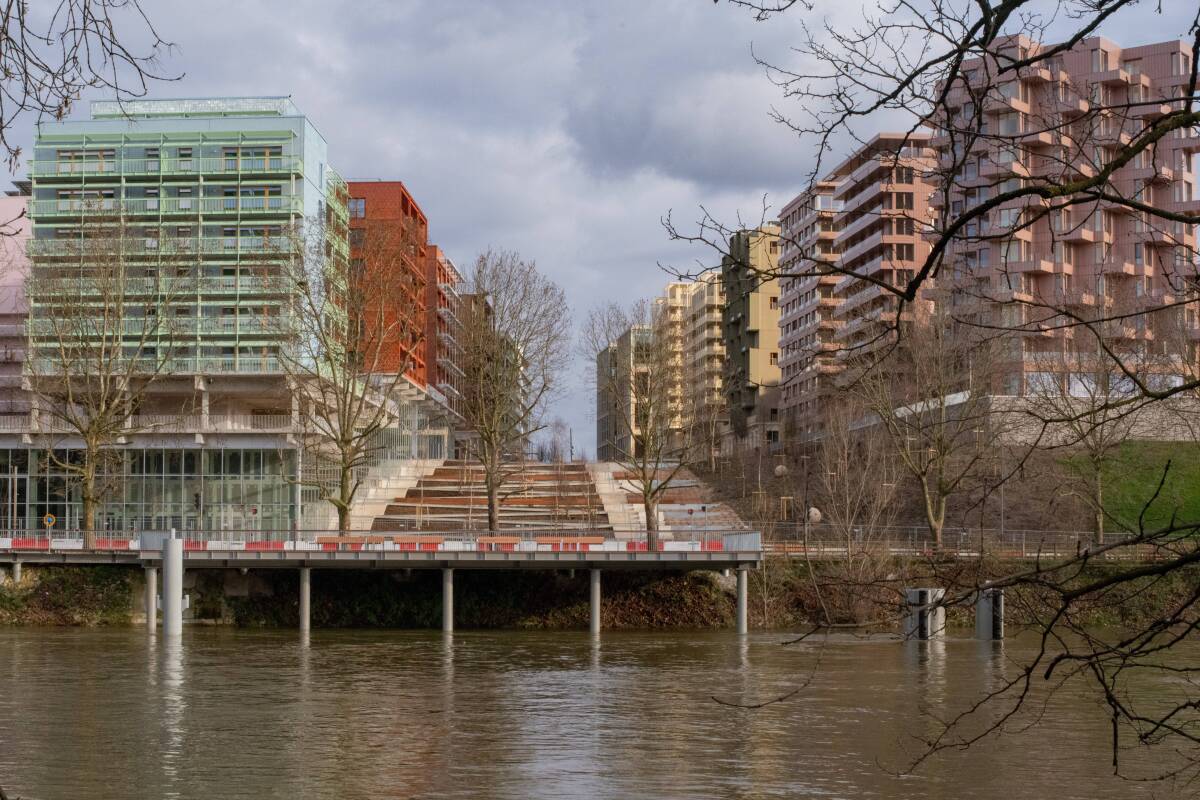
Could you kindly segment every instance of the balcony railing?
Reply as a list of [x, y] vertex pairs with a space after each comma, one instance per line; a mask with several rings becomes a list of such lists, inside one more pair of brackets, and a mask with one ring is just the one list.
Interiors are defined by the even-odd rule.
[[178, 238], [138, 237], [129, 236], [110, 239], [99, 238], [89, 239], [31, 239], [28, 243], [28, 253], [31, 257], [44, 256], [74, 256], [124, 253], [131, 255], [145, 254], [166, 256], [188, 253], [224, 253], [236, 255], [240, 253], [258, 253], [288, 255], [293, 248], [287, 240], [281, 238], [236, 236], [224, 237]]
[[30, 162], [33, 177], [113, 175], [190, 174], [292, 173], [304, 171], [301, 157], [290, 155], [279, 156], [258, 158], [233, 157], [135, 159], [87, 160], [35, 160]]
[[208, 197], [122, 198], [60, 198], [30, 201], [30, 212], [33, 219], [61, 216], [102, 215], [147, 216], [156, 217], [174, 215], [188, 216], [200, 214], [221, 216], [230, 215], [244, 216], [297, 214], [303, 211], [301, 198], [295, 194], [265, 197]]
[[[297, 422], [290, 415], [234, 414], [219, 415], [181, 414], [138, 414], [130, 417], [126, 428], [132, 433], [246, 433], [291, 432], [298, 429]], [[64, 432], [69, 428], [60, 420], [44, 413], [35, 421], [33, 414], [0, 416], [0, 431], [13, 432]]]

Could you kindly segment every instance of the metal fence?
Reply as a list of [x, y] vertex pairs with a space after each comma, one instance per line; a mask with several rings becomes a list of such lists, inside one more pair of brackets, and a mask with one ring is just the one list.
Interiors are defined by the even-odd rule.
[[1148, 557], [1157, 552], [1157, 543], [1133, 542], [1135, 534], [1124, 531], [1105, 533], [1099, 541], [1093, 531], [978, 528], [948, 527], [943, 529], [941, 543], [935, 541], [927, 528], [914, 526], [862, 527], [845, 530], [828, 524], [812, 525], [795, 524], [775, 527], [764, 532], [764, 550], [769, 553], [793, 557], [826, 559], [873, 555], [908, 557], [944, 556], [1014, 558], [1028, 559], [1073, 557], [1086, 551], [1130, 541], [1130, 549], [1118, 548], [1117, 555]]

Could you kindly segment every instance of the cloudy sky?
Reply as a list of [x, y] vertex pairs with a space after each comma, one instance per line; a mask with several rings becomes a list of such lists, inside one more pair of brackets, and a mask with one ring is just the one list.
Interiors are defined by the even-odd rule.
[[[402, 179], [430, 219], [431, 237], [462, 267], [488, 246], [519, 250], [565, 287], [577, 318], [598, 302], [653, 295], [668, 278], [656, 264], [711, 261], [713, 253], [670, 242], [659, 220], [671, 209], [683, 221], [694, 219], [701, 202], [728, 220], [740, 209], [757, 220], [764, 197], [777, 210], [802, 187], [813, 157], [811, 143], [800, 141], [768, 117], [773, 105], [788, 112], [788, 105], [755, 64], [750, 50], [776, 61], [788, 58], [788, 43], [799, 41], [800, 15], [787, 15], [759, 24], [746, 11], [705, 0], [445, 0], [406, 1], [206, 0], [202, 3], [142, 0], [161, 36], [177, 45], [161, 69], [182, 79], [156, 87], [151, 96], [290, 95], [329, 141], [331, 163], [348, 179]], [[1165, 15], [1150, 14], [1153, 3], [1114, 22], [1105, 32], [1127, 44], [1183, 36], [1191, 0], [1163, 0]], [[594, 454], [592, 400], [580, 364], [554, 411], [573, 426], [576, 442]], [[855, 2], [818, 2], [818, 13], [839, 15], [847, 22], [859, 15]]]

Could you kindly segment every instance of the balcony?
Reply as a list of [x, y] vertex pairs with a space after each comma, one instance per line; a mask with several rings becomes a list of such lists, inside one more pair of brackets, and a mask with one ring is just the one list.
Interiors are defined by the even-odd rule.
[[114, 198], [60, 198], [30, 201], [30, 214], [35, 223], [43, 219], [60, 217], [100, 216], [155, 217], [174, 216], [189, 217], [197, 215], [216, 216], [277, 216], [303, 213], [300, 196], [289, 195], [266, 197], [129, 198], [119, 200]]
[[1023, 261], [1009, 261], [1000, 265], [1000, 270], [1012, 273], [1037, 274], [1051, 274], [1064, 271], [1055, 267], [1060, 267], [1063, 265], [1056, 265], [1053, 261], [1045, 259], [1031, 259]]
[[303, 172], [303, 161], [299, 156], [285, 155], [277, 157], [251, 158], [228, 158], [220, 157], [198, 158], [183, 158], [88, 160], [34, 160], [30, 162], [31, 175], [35, 178], [101, 176], [185, 175], [191, 174], [242, 175], [287, 174]]
[[1131, 74], [1123, 69], [1117, 68], [1098, 73], [1094, 78], [1095, 82], [1104, 84], [1117, 85], [1135, 83], [1139, 82], [1136, 78], [1132, 78]]
[[1200, 199], [1193, 199], [1182, 201], [1173, 201], [1172, 206], [1174, 211], [1185, 214], [1200, 214]]
[[1024, 146], [1033, 147], [1050, 146], [1055, 144], [1054, 132], [1047, 130], [1035, 130], [1024, 133], [1019, 140]]
[[1156, 119], [1171, 114], [1175, 109], [1169, 104], [1158, 102], [1152, 102], [1141, 105], [1137, 105], [1129, 109], [1130, 116], [1140, 119]]
[[[228, 374], [251, 375], [281, 375], [283, 371], [279, 358], [275, 356], [229, 356], [225, 357], [183, 357], [158, 359], [148, 358], [141, 359], [146, 373], [156, 372], [165, 375], [205, 375]], [[29, 369], [36, 369], [41, 375], [52, 375], [61, 371], [60, 362], [42, 357], [28, 360]]]
[[131, 416], [129, 426], [133, 432], [154, 433], [285, 433], [297, 430], [298, 426], [291, 416], [286, 414], [272, 415], [246, 414], [211, 415], [143, 414]]
[[1085, 227], [1081, 225], [1062, 232], [1057, 232], [1057, 237], [1062, 241], [1075, 244], [1103, 242], [1112, 242], [1112, 236], [1103, 232], [1098, 232], [1089, 227]]
[[1070, 117], [1085, 114], [1090, 110], [1091, 104], [1087, 99], [1075, 97], [1061, 98], [1063, 97], [1055, 97], [1052, 103], [1052, 110]]
[[1114, 260], [1101, 263], [1095, 266], [1096, 271], [1106, 275], [1127, 276], [1132, 276], [1136, 274], [1136, 267], [1131, 261], [1120, 261]]
[[437, 364], [448, 371], [453, 373], [461, 378], [465, 377], [465, 373], [455, 361], [447, 355], [439, 354], [437, 360]]
[[1147, 183], [1171, 183], [1175, 180], [1174, 172], [1171, 168], [1163, 166], [1152, 166], [1148, 167], [1140, 167], [1128, 168], [1127, 176], [1136, 181]]

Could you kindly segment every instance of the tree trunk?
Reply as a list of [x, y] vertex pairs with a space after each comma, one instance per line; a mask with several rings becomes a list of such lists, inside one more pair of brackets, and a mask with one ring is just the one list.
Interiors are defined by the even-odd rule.
[[1094, 511], [1094, 532], [1095, 544], [1100, 547], [1103, 543], [1104, 529], [1103, 490], [1103, 479], [1099, 465], [1094, 465], [1094, 482], [1093, 489]]
[[81, 482], [82, 508], [82, 518], [79, 523], [84, 533], [84, 549], [94, 549], [96, 545], [95, 529], [96, 505], [96, 480], [94, 462], [91, 458], [91, 453], [84, 456], [90, 460], [84, 469]]
[[336, 506], [338, 515], [338, 528], [340, 536], [348, 534], [350, 529], [350, 505], [352, 486], [352, 469], [343, 466], [340, 471], [339, 486], [339, 502]]
[[499, 486], [498, 473], [499, 467], [498, 460], [494, 458], [489, 458], [489, 467], [486, 471], [487, 507], [488, 517], [488, 531], [498, 531], [498, 490]]
[[651, 552], [656, 552], [658, 548], [658, 537], [657, 504], [653, 498], [644, 496], [643, 501], [646, 519], [647, 539], [647, 549]]

